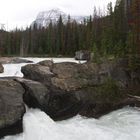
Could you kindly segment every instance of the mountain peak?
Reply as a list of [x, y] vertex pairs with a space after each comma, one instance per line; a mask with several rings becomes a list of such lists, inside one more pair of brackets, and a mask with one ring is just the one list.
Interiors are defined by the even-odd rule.
[[[33, 26], [35, 23], [37, 26], [38, 27], [47, 27], [50, 23], [51, 22], [54, 24], [56, 24], [58, 21], [61, 14], [62, 20], [64, 24], [67, 23], [68, 19], [68, 14], [65, 13], [58, 8], [53, 8], [55, 9], [51, 9], [46, 11], [39, 12], [35, 20], [32, 24], [31, 26]], [[79, 24], [80, 23], [83, 21], [84, 17], [82, 16], [72, 16], [71, 18], [71, 22], [72, 21], [76, 20]]]

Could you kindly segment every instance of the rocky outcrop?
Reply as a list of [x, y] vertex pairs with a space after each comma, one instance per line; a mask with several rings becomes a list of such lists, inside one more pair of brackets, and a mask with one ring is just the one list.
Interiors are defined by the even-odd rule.
[[78, 64], [69, 62], [57, 63], [52, 64], [52, 62], [40, 62], [39, 64], [23, 66], [22, 71], [25, 78], [26, 78], [38, 81], [45, 85], [49, 90], [49, 100], [45, 100], [45, 104], [49, 110], [44, 109], [46, 113], [48, 113], [53, 119], [58, 120], [61, 118], [64, 119], [78, 113], [85, 116], [90, 117], [99, 117], [113, 110], [121, 108], [126, 105], [134, 106], [135, 105], [139, 106], [139, 101], [138, 101], [127, 96], [127, 94], [131, 86], [131, 92], [133, 92], [135, 86], [140, 84], [140, 76], [139, 78], [140, 73], [139, 68], [131, 71], [128, 67], [128, 60], [121, 59], [114, 62], [112, 61], [107, 61], [103, 63], [99, 64], [90, 62], [82, 64]]
[[63, 90], [69, 91], [74, 90], [80, 89], [80, 88], [93, 85], [100, 85], [100, 83], [98, 75], [98, 69], [96, 64], [94, 63], [90, 64], [92, 63], [79, 64], [73, 63], [68, 63], [64, 62], [66, 63], [62, 63], [54, 64], [54, 66], [52, 72], [57, 76], [53, 77], [51, 81], [53, 85]]
[[0, 73], [3, 73], [4, 71], [4, 66], [3, 68], [2, 64], [0, 64]]
[[24, 79], [25, 78], [37, 81], [42, 82], [49, 86], [50, 86], [50, 84], [51, 78], [55, 75], [49, 70], [51, 69], [47, 66], [45, 66], [37, 64], [29, 64], [24, 67], [22, 67], [21, 71], [24, 75]]
[[23, 67], [22, 68], [21, 70], [24, 75], [25, 78], [38, 81], [44, 83], [45, 85], [55, 87], [66, 91], [75, 90], [84, 87], [88, 85], [99, 85], [100, 83], [98, 76], [98, 71], [97, 64], [94, 63], [78, 64], [70, 62], [64, 62], [62, 63], [57, 63], [50, 66], [52, 67], [35, 64], [30, 64]]
[[14, 57], [1, 57], [0, 59], [0, 63], [5, 64], [10, 64], [13, 63], [11, 64], [25, 63], [33, 63], [33, 61], [27, 60], [22, 58]]
[[23, 87], [18, 83], [13, 80], [7, 79], [0, 79], [0, 138], [1, 138], [7, 135], [12, 135], [17, 134], [23, 131], [22, 122], [22, 118], [25, 112], [25, 107], [23, 102], [23, 98], [22, 98], [24, 91]]
[[51, 68], [49, 69], [52, 70], [53, 66], [54, 62], [53, 64], [53, 60], [45, 60], [40, 62], [37, 64], [44, 66]]
[[103, 85], [95, 87], [89, 87], [83, 88], [75, 92], [75, 95], [83, 102], [84, 106], [80, 111], [79, 114], [83, 116], [90, 117], [98, 118], [114, 110], [116, 110], [128, 105], [133, 107], [135, 106], [139, 107], [140, 105], [140, 101], [139, 101], [134, 98], [130, 98], [125, 91], [119, 88], [114, 81], [110, 80], [107, 80]]
[[30, 106], [34, 107], [38, 106], [38, 107], [42, 105], [43, 107], [44, 102], [48, 102], [49, 98], [49, 90], [44, 85], [39, 82], [25, 79], [21, 78], [16, 78], [15, 80], [21, 84], [25, 90], [25, 92], [23, 96], [24, 102], [25, 102]]
[[34, 62], [26, 59], [20, 58], [14, 58], [9, 62], [13, 64], [24, 63], [32, 63]]
[[75, 54], [75, 59], [78, 60], [90, 60], [91, 58], [91, 52], [86, 50], [79, 50], [81, 51], [77, 51]]

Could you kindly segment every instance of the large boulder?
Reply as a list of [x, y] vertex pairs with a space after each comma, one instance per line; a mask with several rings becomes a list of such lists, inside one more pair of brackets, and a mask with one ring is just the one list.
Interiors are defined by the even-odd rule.
[[98, 85], [100, 84], [98, 72], [98, 65], [94, 63], [78, 64], [70, 62], [64, 62], [62, 63], [55, 63], [52, 65], [47, 65], [47, 66], [40, 64], [42, 63], [36, 64], [31, 64], [24, 66], [23, 66], [21, 70], [24, 75], [24, 79], [25, 78], [41, 82], [45, 84], [46, 86], [55, 87], [59, 88], [59, 89], [68, 91], [73, 90], [75, 90], [84, 87], [88, 85]]
[[29, 64], [27, 65], [23, 67], [22, 67], [21, 71], [24, 75], [24, 79], [25, 78], [41, 82], [46, 83], [46, 85], [50, 86], [51, 82], [50, 84], [51, 79], [54, 75], [50, 70], [50, 68], [49, 67], [37, 64]]
[[3, 64], [0, 64], [0, 73], [3, 73], [4, 69], [5, 68], [1, 65]]
[[21, 78], [16, 78], [16, 81], [20, 83], [24, 87], [25, 91], [25, 93], [23, 97], [24, 98], [24, 102], [30, 107], [36, 108], [40, 108], [40, 109], [48, 114], [52, 119], [57, 120], [61, 120], [72, 117], [78, 113], [81, 107], [81, 104], [74, 94], [73, 94], [59, 90], [60, 89], [50, 89], [50, 90], [41, 83], [39, 82], [34, 81]]
[[53, 60], [45, 60], [43, 61], [37, 63], [37, 64], [51, 68], [49, 69], [52, 70], [54, 62], [53, 64]]
[[25, 108], [22, 97], [24, 92], [24, 88], [18, 83], [13, 80], [7, 79], [0, 79], [0, 138], [1, 138], [7, 135], [14, 135], [22, 132], [23, 130], [22, 122], [22, 118], [25, 112]]
[[45, 106], [44, 102], [45, 103], [46, 102], [47, 104], [49, 97], [49, 90], [44, 85], [39, 82], [26, 79], [22, 78], [16, 78], [15, 80], [18, 82], [24, 87], [25, 91], [24, 95], [23, 96], [24, 102], [31, 107], [38, 107]]
[[62, 63], [54, 64], [52, 71], [55, 75], [56, 76], [51, 79], [52, 85], [53, 85], [63, 90], [69, 91], [76, 90], [80, 88], [85, 87], [91, 85], [100, 85], [100, 82], [98, 76], [98, 68], [96, 64], [94, 63], [90, 63], [80, 64], [64, 62]]

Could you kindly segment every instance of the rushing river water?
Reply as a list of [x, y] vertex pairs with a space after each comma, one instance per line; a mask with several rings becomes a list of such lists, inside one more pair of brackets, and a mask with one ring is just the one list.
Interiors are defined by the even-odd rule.
[[[37, 109], [27, 109], [27, 113], [25, 114], [23, 119], [24, 131], [23, 133], [15, 136], [8, 136], [1, 140], [140, 140], [140, 110], [139, 108], [135, 108], [125, 107], [125, 108], [115, 111], [100, 118], [99, 120], [95, 119], [90, 119], [84, 118], [80, 116], [77, 116], [68, 120], [58, 122], [54, 122], [50, 117], [43, 112]], [[21, 66], [26, 65], [24, 64], [8, 64], [3, 66], [5, 69], [4, 74], [0, 74], [0, 76], [21, 76], [22, 78], [22, 73], [20, 72]], [[72, 62], [75, 60], [71, 59], [64, 59], [60, 58], [62, 59], [53, 59], [55, 63], [56, 62], [68, 61]], [[31, 61], [32, 59], [35, 63], [45, 59], [40, 59], [38, 58], [34, 59], [30, 58]]]

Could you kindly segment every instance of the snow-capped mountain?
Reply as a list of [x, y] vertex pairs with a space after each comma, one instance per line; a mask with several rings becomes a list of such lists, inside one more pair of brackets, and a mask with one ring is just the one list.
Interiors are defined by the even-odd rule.
[[[51, 9], [51, 10], [40, 12], [37, 16], [35, 20], [31, 25], [32, 26], [36, 24], [37, 27], [47, 27], [51, 21], [53, 23], [51, 24], [56, 24], [58, 21], [61, 14], [62, 20], [64, 24], [67, 23], [68, 19], [68, 14], [65, 13], [59, 9]], [[83, 22], [83, 21], [85, 17], [83, 16], [71, 16], [70, 22], [71, 20], [71, 22], [75, 20], [76, 21], [79, 23]]]

